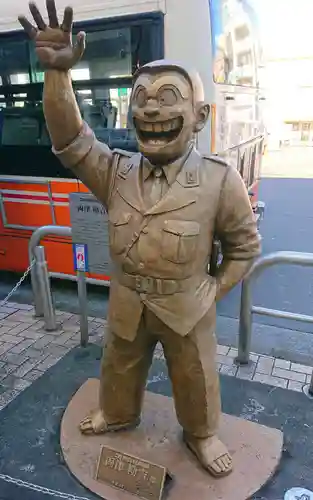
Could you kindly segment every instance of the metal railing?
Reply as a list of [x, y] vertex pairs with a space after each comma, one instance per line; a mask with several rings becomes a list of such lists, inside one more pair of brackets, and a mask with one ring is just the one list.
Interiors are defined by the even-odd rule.
[[[238, 355], [236, 360], [238, 364], [244, 365], [249, 363], [251, 345], [252, 325], [252, 318], [253, 314], [257, 314], [267, 316], [283, 319], [289, 319], [313, 324], [313, 316], [260, 307], [252, 305], [252, 299], [251, 288], [253, 283], [260, 275], [264, 270], [279, 264], [287, 264], [296, 265], [304, 267], [313, 267], [313, 253], [305, 253], [284, 251], [280, 251], [263, 256], [256, 260], [242, 283], [239, 327], [238, 350]], [[313, 373], [308, 389], [309, 395], [313, 396]]]
[[[40, 185], [47, 190], [39, 191], [38, 190], [37, 194], [45, 197], [48, 202], [50, 210], [51, 220], [54, 225], [56, 223], [55, 206], [53, 200], [51, 184], [49, 181], [31, 178], [33, 179], [30, 180], [26, 178], [6, 177], [1, 176], [0, 183], [2, 184], [6, 183], [10, 185], [13, 183], [19, 185]], [[7, 190], [0, 187], [0, 212], [3, 223], [4, 228], [9, 229], [33, 230], [37, 229], [37, 227], [21, 224], [13, 224], [9, 222], [6, 214], [5, 207], [5, 201], [9, 201], [11, 203], [16, 202], [15, 198], [10, 198], [10, 194], [14, 194], [15, 189]], [[27, 200], [24, 201], [27, 203]]]
[[[40, 243], [43, 238], [51, 234], [63, 237], [72, 237], [72, 228], [65, 226], [43, 226], [34, 232], [29, 243], [29, 252], [30, 268], [35, 306], [35, 314], [44, 318], [46, 330], [52, 331], [57, 329], [56, 319], [50, 283], [50, 277], [57, 277], [78, 282], [78, 296], [80, 315], [81, 346], [87, 345], [89, 336], [88, 331], [87, 296], [87, 283], [96, 284], [102, 286], [107, 286], [109, 282], [102, 280], [86, 278], [85, 273], [78, 271], [76, 276], [49, 272], [46, 260], [44, 247]], [[252, 328], [252, 315], [256, 314], [311, 323], [313, 324], [313, 316], [254, 306], [252, 302], [251, 286], [264, 270], [278, 264], [290, 264], [308, 267], [313, 267], [313, 253], [306, 253], [281, 251], [269, 254], [261, 257], [255, 261], [242, 283], [239, 328], [237, 363], [243, 365], [248, 364], [250, 356]], [[307, 389], [308, 395], [313, 397], [313, 373], [311, 381]], [[35, 265], [30, 264], [35, 260]]]
[[91, 278], [87, 278], [83, 272], [78, 271], [76, 276], [60, 273], [49, 272], [45, 254], [45, 249], [40, 243], [46, 236], [53, 235], [64, 237], [72, 237], [72, 227], [64, 226], [49, 226], [43, 226], [35, 230], [30, 239], [29, 244], [29, 259], [30, 263], [35, 260], [35, 265], [30, 268], [35, 310], [35, 316], [44, 318], [45, 328], [48, 331], [58, 330], [50, 283], [51, 277], [73, 281], [77, 281], [78, 285], [78, 294], [80, 321], [81, 345], [86, 346], [89, 338], [88, 327], [87, 292], [87, 283], [102, 286], [109, 286], [109, 281]]

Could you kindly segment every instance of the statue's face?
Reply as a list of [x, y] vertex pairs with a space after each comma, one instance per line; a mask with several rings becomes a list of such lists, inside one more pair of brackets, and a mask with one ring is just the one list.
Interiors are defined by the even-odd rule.
[[193, 136], [194, 132], [198, 131], [197, 121], [204, 118], [194, 110], [192, 88], [188, 80], [179, 72], [162, 70], [154, 75], [148, 72], [140, 74], [136, 80], [133, 88], [131, 102], [133, 119], [140, 151], [145, 156], [153, 163], [166, 163], [183, 155], [189, 142]]

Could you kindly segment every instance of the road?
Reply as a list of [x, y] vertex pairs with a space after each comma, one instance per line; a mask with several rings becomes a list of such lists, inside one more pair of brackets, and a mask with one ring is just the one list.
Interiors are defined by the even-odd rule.
[[[265, 216], [260, 227], [263, 254], [284, 250], [302, 252], [313, 252], [313, 233], [312, 229], [313, 217], [313, 148], [298, 148], [294, 150], [286, 148], [282, 153], [275, 152], [267, 156], [263, 170], [263, 176], [260, 187], [260, 199], [266, 203]], [[293, 266], [279, 266], [266, 271], [259, 281], [255, 289], [255, 303], [267, 307], [306, 314], [313, 314], [313, 308], [312, 296], [313, 290], [313, 269], [306, 269]], [[239, 297], [241, 291], [237, 288], [218, 306], [219, 314], [231, 317], [238, 317]], [[263, 317], [262, 322], [294, 328], [294, 324], [289, 321], [281, 321]], [[296, 326], [305, 331], [313, 331], [313, 326], [303, 325]]]
[[[260, 188], [260, 197], [266, 204], [265, 216], [260, 228], [264, 254], [281, 250], [288, 250], [302, 252], [313, 252], [313, 148], [286, 148], [279, 152], [268, 153], [265, 160]], [[313, 269], [285, 265], [269, 269], [261, 276], [255, 286], [254, 303], [261, 306], [307, 314], [313, 314]], [[265, 317], [254, 317], [253, 350], [267, 354], [271, 353], [300, 362], [306, 362], [313, 353], [313, 339], [307, 332], [313, 332], [313, 325]], [[217, 334], [220, 342], [229, 345], [236, 345], [237, 339], [240, 291], [240, 287], [236, 287], [218, 306]], [[78, 313], [77, 297], [74, 284], [57, 282], [53, 284], [55, 302], [57, 307]], [[92, 287], [89, 291], [89, 315], [106, 316], [108, 291], [103, 288]], [[22, 302], [31, 302], [30, 284], [26, 284], [15, 294], [15, 300]], [[12, 277], [3, 276], [0, 285], [0, 298], [3, 298], [13, 285]]]

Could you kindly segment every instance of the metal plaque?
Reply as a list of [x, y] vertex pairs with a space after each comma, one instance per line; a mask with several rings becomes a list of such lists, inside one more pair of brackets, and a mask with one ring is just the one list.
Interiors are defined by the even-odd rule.
[[158, 465], [152, 463], [134, 456], [121, 452], [106, 446], [102, 446], [100, 454], [96, 477], [97, 480], [109, 484], [113, 487], [117, 488], [134, 495], [145, 500], [161, 500], [166, 478], [170, 478], [165, 467]]
[[312, 500], [313, 498], [313, 492], [303, 488], [297, 487], [296, 487], [289, 490], [285, 493], [284, 500]]
[[85, 246], [88, 256], [88, 271], [93, 274], [110, 275], [111, 269], [111, 263], [109, 251], [108, 215], [102, 204], [92, 195], [88, 193], [70, 193], [69, 197], [70, 209], [70, 217], [72, 229], [72, 241], [74, 245]]

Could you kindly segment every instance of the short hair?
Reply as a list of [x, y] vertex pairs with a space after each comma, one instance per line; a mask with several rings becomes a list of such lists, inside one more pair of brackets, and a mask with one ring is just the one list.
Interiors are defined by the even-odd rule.
[[184, 76], [191, 86], [193, 92], [193, 96], [194, 104], [204, 102], [204, 89], [202, 81], [200, 76], [198, 72], [191, 68], [187, 68], [184, 64], [179, 62], [164, 59], [162, 60], [156, 60], [146, 64], [137, 69], [133, 77], [134, 84], [140, 74], [145, 73], [156, 73], [160, 71], [174, 71], [179, 73]]

